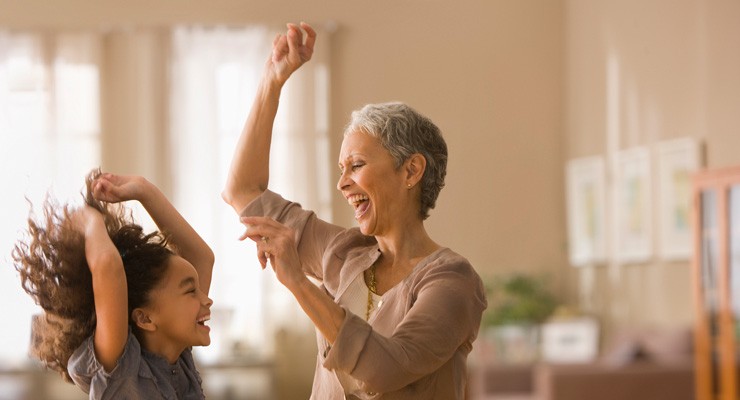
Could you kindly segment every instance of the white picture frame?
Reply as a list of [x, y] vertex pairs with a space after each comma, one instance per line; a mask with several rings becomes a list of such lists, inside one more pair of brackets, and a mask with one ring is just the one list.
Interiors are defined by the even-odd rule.
[[692, 256], [691, 200], [692, 176], [700, 168], [700, 145], [698, 141], [692, 138], [682, 138], [659, 142], [656, 148], [658, 176], [658, 197], [657, 205], [659, 234], [658, 235], [658, 256], [662, 259], [668, 261], [687, 260]]
[[604, 157], [598, 156], [592, 156], [570, 160], [566, 167], [566, 179], [568, 247], [570, 265], [578, 267], [604, 263], [606, 259], [605, 216], [606, 216], [605, 203], [606, 198], [605, 167]]
[[616, 161], [614, 191], [614, 229], [616, 229], [615, 261], [620, 264], [631, 263], [640, 263], [648, 261], [653, 254], [651, 199], [651, 167], [650, 152], [648, 148], [644, 146], [619, 151], [616, 156]]

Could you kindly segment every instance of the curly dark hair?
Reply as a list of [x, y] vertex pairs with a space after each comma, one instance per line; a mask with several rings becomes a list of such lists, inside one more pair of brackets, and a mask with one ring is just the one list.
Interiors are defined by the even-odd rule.
[[[96, 317], [91, 273], [85, 257], [84, 236], [74, 228], [70, 217], [75, 209], [69, 205], [59, 205], [47, 196], [43, 206], [43, 217], [39, 222], [34, 219], [32, 209], [28, 219], [28, 230], [23, 233], [25, 237], [16, 243], [12, 252], [15, 269], [19, 271], [22, 287], [44, 311], [43, 315], [33, 316], [30, 355], [37, 358], [48, 368], [59, 372], [66, 381], [73, 382], [66, 368], [69, 358], [87, 337], [91, 336], [96, 326]], [[121, 205], [102, 202], [92, 198], [92, 183], [101, 173], [100, 169], [94, 169], [86, 177], [86, 190], [83, 197], [86, 204], [98, 210], [103, 216], [108, 234], [121, 255], [127, 280], [129, 318], [133, 309], [147, 305], [150, 300], [149, 295], [165, 275], [168, 258], [174, 254], [165, 235], [160, 232], [144, 233], [143, 228], [135, 223], [130, 211]], [[129, 323], [136, 333], [136, 327], [130, 319]]]

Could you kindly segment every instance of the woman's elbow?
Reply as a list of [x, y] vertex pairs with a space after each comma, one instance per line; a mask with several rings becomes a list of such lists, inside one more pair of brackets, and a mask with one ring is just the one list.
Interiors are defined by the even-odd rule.
[[222, 200], [229, 205], [233, 207], [234, 207], [234, 202], [236, 197], [235, 188], [231, 185], [227, 183], [226, 187], [222, 190], [221, 195]]
[[233, 208], [235, 212], [240, 213], [250, 202], [263, 193], [267, 189], [262, 187], [248, 188], [239, 188], [235, 186], [227, 184], [226, 188], [221, 192], [221, 196], [224, 201]]
[[241, 194], [236, 188], [227, 186], [221, 193], [221, 197], [225, 203], [233, 208], [235, 212], [239, 213], [246, 205], [244, 198]]

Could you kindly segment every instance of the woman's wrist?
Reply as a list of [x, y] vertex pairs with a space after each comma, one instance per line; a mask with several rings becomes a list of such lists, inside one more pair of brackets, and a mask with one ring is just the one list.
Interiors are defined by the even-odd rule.
[[297, 274], [296, 276], [288, 280], [285, 285], [287, 289], [297, 297], [311, 288], [307, 285], [315, 286], [304, 274]]
[[290, 74], [286, 77], [282, 77], [270, 68], [267, 68], [264, 72], [261, 80], [264, 90], [269, 92], [276, 91], [279, 93], [282, 89], [290, 75]]

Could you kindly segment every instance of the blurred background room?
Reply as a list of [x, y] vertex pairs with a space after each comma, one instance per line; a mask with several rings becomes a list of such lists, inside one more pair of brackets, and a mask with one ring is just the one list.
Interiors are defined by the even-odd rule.
[[[450, 148], [447, 183], [426, 225], [438, 242], [467, 257], [488, 285], [490, 305], [470, 359], [470, 399], [602, 399], [600, 383], [631, 389], [631, 398], [678, 399], [644, 391], [664, 384], [700, 400], [703, 387], [725, 400], [736, 399], [737, 378], [699, 378], [715, 370], [736, 376], [735, 346], [712, 351], [703, 348], [696, 332], [710, 336], [720, 328], [703, 329], [703, 317], [714, 316], [740, 283], [740, 218], [730, 223], [729, 272], [703, 268], [694, 239], [692, 183], [697, 173], [740, 166], [740, 2], [733, 0], [207, 0], [0, 0], [0, 303], [6, 309], [0, 343], [0, 400], [67, 400], [87, 398], [80, 390], [43, 370], [27, 356], [31, 319], [39, 310], [21, 288], [11, 257], [12, 244], [20, 238], [31, 204], [38, 208], [47, 193], [62, 201], [79, 202], [85, 173], [98, 166], [112, 172], [144, 175], [158, 185], [212, 247], [217, 257], [212, 288], [212, 346], [195, 350], [208, 399], [308, 399], [316, 357], [314, 327], [270, 272], [260, 270], [252, 244], [237, 241], [242, 228], [233, 212], [220, 198], [231, 156], [274, 36], [289, 22], [307, 21], [319, 32], [314, 58], [286, 85], [276, 124], [270, 187], [338, 225], [353, 226], [353, 214], [335, 188], [341, 133], [352, 111], [369, 102], [404, 101], [439, 124]], [[728, 300], [731, 324], [740, 313], [740, 299]], [[729, 202], [740, 216], [740, 191]], [[709, 365], [696, 360], [699, 350], [711, 355]], [[740, 329], [721, 339], [733, 344]], [[660, 366], [643, 364], [653, 355]]]

